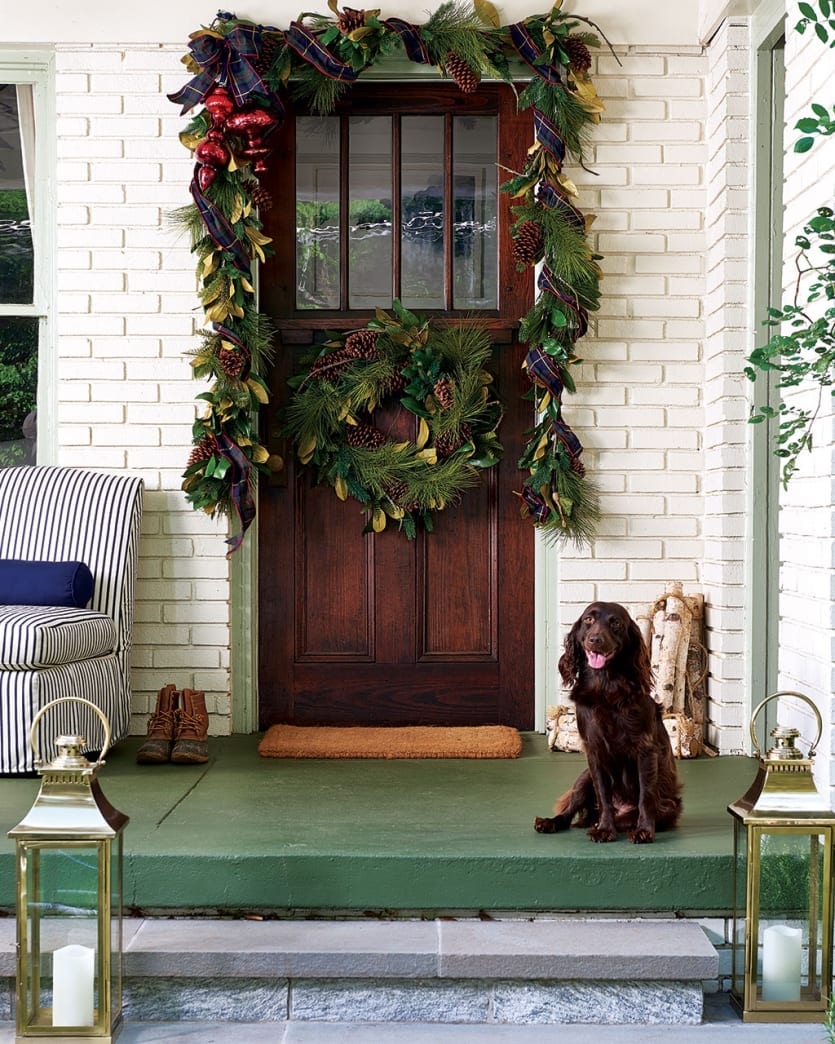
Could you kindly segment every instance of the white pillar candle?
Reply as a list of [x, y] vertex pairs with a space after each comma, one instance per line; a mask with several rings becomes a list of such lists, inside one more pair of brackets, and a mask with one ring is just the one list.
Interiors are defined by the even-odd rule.
[[783, 925], [772, 925], [763, 930], [763, 972], [762, 999], [770, 1001], [799, 1001], [801, 988], [801, 956], [802, 936], [801, 929]]
[[94, 1024], [94, 975], [95, 949], [71, 943], [54, 951], [53, 956], [53, 1026], [90, 1026]]

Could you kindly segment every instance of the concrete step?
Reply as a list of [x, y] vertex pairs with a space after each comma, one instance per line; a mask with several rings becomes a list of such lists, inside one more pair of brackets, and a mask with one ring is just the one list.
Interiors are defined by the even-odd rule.
[[[573, 1023], [616, 1024], [699, 1024], [703, 1018], [703, 983], [717, 984], [718, 954], [697, 924], [669, 920], [553, 919], [541, 918], [497, 920], [237, 920], [147, 919], [126, 921], [124, 1007], [127, 1022], [160, 1021], [279, 1022], [548, 1025]], [[7, 1003], [0, 1002], [0, 1020], [10, 1018], [14, 978], [14, 920], [0, 921], [0, 975], [7, 978]]]

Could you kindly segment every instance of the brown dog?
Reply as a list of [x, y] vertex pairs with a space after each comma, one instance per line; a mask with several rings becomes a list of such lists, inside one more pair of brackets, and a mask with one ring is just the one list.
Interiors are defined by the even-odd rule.
[[577, 825], [588, 827], [588, 837], [597, 842], [617, 841], [617, 831], [628, 831], [633, 843], [653, 843], [656, 831], [675, 827], [681, 811], [680, 785], [670, 741], [662, 720], [662, 709], [651, 696], [652, 673], [648, 651], [637, 626], [621, 604], [594, 601], [584, 611], [568, 633], [558, 667], [565, 686], [573, 685], [571, 695], [576, 707], [578, 728], [589, 764], [570, 789], [557, 800], [553, 818], [535, 818], [535, 830], [546, 834], [567, 829], [577, 815]]

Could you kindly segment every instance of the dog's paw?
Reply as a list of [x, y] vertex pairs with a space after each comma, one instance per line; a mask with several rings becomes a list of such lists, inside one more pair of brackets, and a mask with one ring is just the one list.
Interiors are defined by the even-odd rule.
[[558, 829], [556, 818], [544, 817], [536, 817], [534, 827], [535, 831], [541, 833], [555, 833]]
[[587, 831], [589, 838], [596, 843], [607, 843], [617, 841], [617, 833], [613, 829], [597, 826]]
[[655, 838], [655, 831], [649, 828], [639, 828], [630, 834], [630, 840], [635, 844], [646, 844], [653, 843]]

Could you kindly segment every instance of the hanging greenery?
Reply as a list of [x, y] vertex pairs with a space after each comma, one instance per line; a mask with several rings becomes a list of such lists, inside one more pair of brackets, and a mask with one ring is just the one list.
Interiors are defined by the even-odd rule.
[[[269, 150], [263, 139], [296, 99], [318, 114], [328, 114], [363, 70], [392, 55], [405, 55], [413, 62], [433, 65], [467, 94], [477, 90], [482, 76], [512, 82], [510, 62], [522, 58], [533, 74], [518, 103], [533, 109], [534, 137], [525, 167], [501, 187], [514, 198], [514, 253], [520, 269], [538, 265], [538, 296], [533, 309], [520, 320], [520, 338], [530, 346], [526, 360], [536, 418], [518, 465], [528, 473], [521, 488], [522, 513], [550, 538], [585, 543], [593, 535], [598, 517], [598, 495], [581, 462], [582, 447], [562, 416], [562, 394], [574, 390], [569, 368], [578, 361], [573, 346], [588, 328], [588, 312], [598, 307], [600, 270], [587, 240], [587, 222], [576, 206], [577, 189], [562, 169], [566, 157], [582, 164], [587, 136], [603, 109], [590, 77], [591, 48], [599, 46], [594, 24], [582, 16], [563, 14], [559, 0], [550, 11], [503, 27], [490, 0], [444, 2], [421, 26], [399, 18], [380, 18], [380, 10], [339, 9], [335, 0], [327, 0], [331, 15], [303, 14], [286, 29], [259, 25], [220, 11], [211, 26], [192, 33], [189, 53], [183, 60], [193, 78], [171, 97], [186, 112], [203, 105], [180, 137], [196, 158], [191, 190], [194, 203], [176, 215], [192, 238], [208, 327], [193, 358], [194, 376], [212, 380], [210, 390], [197, 397], [208, 405], [194, 426], [194, 446], [184, 477], [183, 489], [195, 508], [240, 518], [241, 532], [230, 539], [230, 551], [238, 547], [255, 513], [252, 491], [257, 472], [267, 467], [269, 454], [256, 438], [257, 409], [269, 397], [261, 374], [270, 361], [271, 325], [256, 309], [252, 268], [272, 252], [258, 216], [272, 202], [257, 179], [265, 170]], [[448, 500], [441, 489], [409, 488], [416, 507], [407, 509], [370, 480], [363, 486], [356, 462], [341, 478], [358, 477], [357, 490], [348, 490], [371, 511], [372, 529], [397, 507], [403, 508], [402, 528], [411, 536], [414, 523]], [[453, 499], [469, 480], [462, 477], [481, 452], [454, 454], [461, 476], [447, 479]], [[340, 470], [319, 441], [310, 459], [334, 485]], [[356, 370], [385, 366], [394, 342], [389, 332], [381, 339], [382, 355]], [[450, 420], [450, 407], [422, 419], [435, 439], [432, 423]], [[453, 461], [446, 457], [442, 473], [453, 475]], [[319, 390], [341, 384], [316, 379]], [[441, 347], [434, 361], [446, 360]]]
[[[476, 326], [435, 326], [394, 302], [394, 317], [379, 309], [367, 327], [327, 342], [303, 372], [289, 382], [296, 391], [287, 408], [285, 431], [294, 440], [300, 460], [315, 467], [318, 482], [330, 484], [342, 501], [352, 497], [360, 502], [367, 518], [366, 531], [381, 532], [391, 518], [413, 539], [419, 522], [429, 532], [433, 531], [432, 514], [458, 501], [463, 490], [477, 483], [480, 471], [499, 462], [502, 452], [496, 431], [501, 418], [501, 406], [491, 393], [492, 376], [483, 367], [493, 352], [487, 332]], [[393, 405], [415, 416], [418, 434], [413, 442], [396, 439], [375, 423], [375, 416]]]

